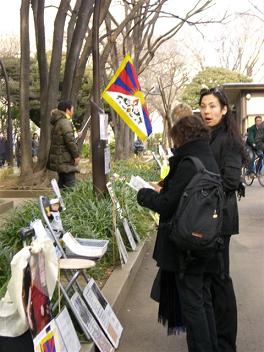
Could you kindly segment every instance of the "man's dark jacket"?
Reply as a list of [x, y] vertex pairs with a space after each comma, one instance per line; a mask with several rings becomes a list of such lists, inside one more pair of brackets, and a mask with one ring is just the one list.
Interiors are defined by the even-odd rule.
[[238, 215], [238, 211], [236, 195], [236, 191], [238, 188], [241, 178], [242, 157], [240, 149], [231, 139], [228, 135], [224, 125], [221, 124], [212, 129], [210, 145], [216, 161], [218, 165], [222, 179], [225, 193], [225, 203], [223, 213], [223, 219], [222, 234], [228, 236], [239, 233]]
[[51, 143], [49, 155], [48, 166], [47, 164], [48, 169], [55, 171], [59, 173], [68, 173], [77, 171], [77, 168], [74, 164], [75, 158], [79, 157], [79, 153], [77, 145], [75, 140], [73, 128], [71, 121], [67, 119], [66, 114], [62, 111], [56, 109], [51, 112], [51, 119], [50, 121], [52, 126], [51, 133]]
[[[156, 242], [153, 257], [157, 261], [157, 265], [164, 270], [175, 271], [179, 271], [179, 253], [173, 242], [168, 238], [168, 223], [173, 214], [176, 210], [181, 196], [186, 186], [189, 182], [196, 172], [194, 164], [189, 160], [185, 160], [180, 163], [185, 156], [194, 156], [199, 158], [207, 169], [212, 172], [219, 173], [218, 168], [207, 140], [198, 139], [187, 143], [177, 149], [176, 155], [170, 158], [170, 172], [164, 180], [164, 185], [160, 193], [150, 189], [144, 188], [139, 191], [137, 195], [138, 203], [142, 206], [146, 207], [160, 214], [160, 218]], [[191, 267], [186, 267], [186, 272], [192, 273], [201, 272], [202, 268], [202, 261], [207, 262], [207, 259], [196, 258], [192, 263]]]
[[258, 130], [255, 124], [254, 125], [248, 128], [247, 131], [248, 136], [247, 137], [246, 144], [250, 146], [250, 147], [255, 149], [255, 141], [256, 135]]
[[264, 123], [263, 121], [258, 129], [255, 140], [257, 150], [263, 151], [264, 153]]

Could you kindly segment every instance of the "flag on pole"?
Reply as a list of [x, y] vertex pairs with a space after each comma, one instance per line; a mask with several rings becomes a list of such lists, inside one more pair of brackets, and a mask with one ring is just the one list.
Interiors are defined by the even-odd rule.
[[148, 112], [138, 79], [137, 74], [130, 55], [126, 55], [121, 64], [106, 88], [105, 89], [102, 94], [103, 99], [113, 108], [129, 127], [141, 140], [145, 141], [152, 132], [152, 127]]

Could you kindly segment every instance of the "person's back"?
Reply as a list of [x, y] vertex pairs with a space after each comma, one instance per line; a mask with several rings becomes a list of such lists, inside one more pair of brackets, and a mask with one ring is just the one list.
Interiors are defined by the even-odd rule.
[[257, 151], [262, 152], [264, 152], [264, 122], [262, 122], [256, 134], [255, 141]]
[[48, 164], [47, 166], [49, 170], [57, 171], [59, 175], [59, 179], [58, 183], [60, 188], [63, 187], [69, 187], [75, 185], [75, 173], [80, 160], [79, 156], [79, 152], [78, 147], [74, 135], [73, 127], [70, 119], [73, 113], [73, 107], [71, 102], [65, 101], [61, 101], [58, 106], [58, 109], [54, 109], [51, 114], [51, 119], [50, 121], [52, 126], [51, 133], [51, 144], [50, 148]]

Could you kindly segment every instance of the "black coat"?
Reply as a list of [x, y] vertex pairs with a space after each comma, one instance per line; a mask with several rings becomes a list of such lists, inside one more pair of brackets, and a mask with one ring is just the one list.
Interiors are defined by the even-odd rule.
[[50, 121], [52, 126], [51, 131], [51, 143], [50, 147], [48, 163], [47, 168], [51, 170], [56, 171], [59, 173], [69, 173], [77, 171], [77, 166], [75, 166], [75, 159], [79, 156], [79, 152], [78, 147], [76, 141], [74, 137], [74, 132], [73, 127], [71, 121], [67, 118], [66, 113], [55, 108], [51, 113], [51, 119]]
[[212, 130], [210, 145], [216, 161], [218, 165], [222, 179], [225, 193], [225, 203], [223, 213], [223, 218], [222, 235], [230, 236], [230, 235], [239, 233], [239, 221], [236, 194], [241, 178], [242, 156], [239, 146], [237, 146], [230, 140], [223, 124], [221, 124]]
[[[164, 186], [159, 194], [153, 190], [145, 188], [138, 191], [137, 198], [139, 204], [152, 210], [160, 214], [160, 218], [156, 242], [153, 257], [157, 261], [157, 265], [164, 270], [175, 271], [179, 271], [179, 252], [174, 244], [168, 237], [168, 222], [173, 214], [176, 210], [181, 196], [186, 186], [196, 172], [195, 165], [189, 160], [185, 160], [178, 166], [181, 160], [186, 156], [193, 156], [198, 157], [209, 171], [220, 173], [207, 140], [200, 139], [185, 144], [177, 149], [176, 155], [170, 158], [170, 171], [168, 175], [164, 180]], [[191, 272], [201, 272], [203, 266], [201, 262], [207, 263], [207, 258], [194, 258], [186, 271]]]

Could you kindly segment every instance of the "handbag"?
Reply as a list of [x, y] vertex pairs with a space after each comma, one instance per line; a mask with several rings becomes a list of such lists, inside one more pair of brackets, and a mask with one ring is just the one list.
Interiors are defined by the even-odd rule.
[[151, 289], [150, 296], [153, 300], [159, 303], [160, 302], [160, 298], [161, 280], [161, 270], [159, 267], [159, 269], [154, 280], [153, 284]]

